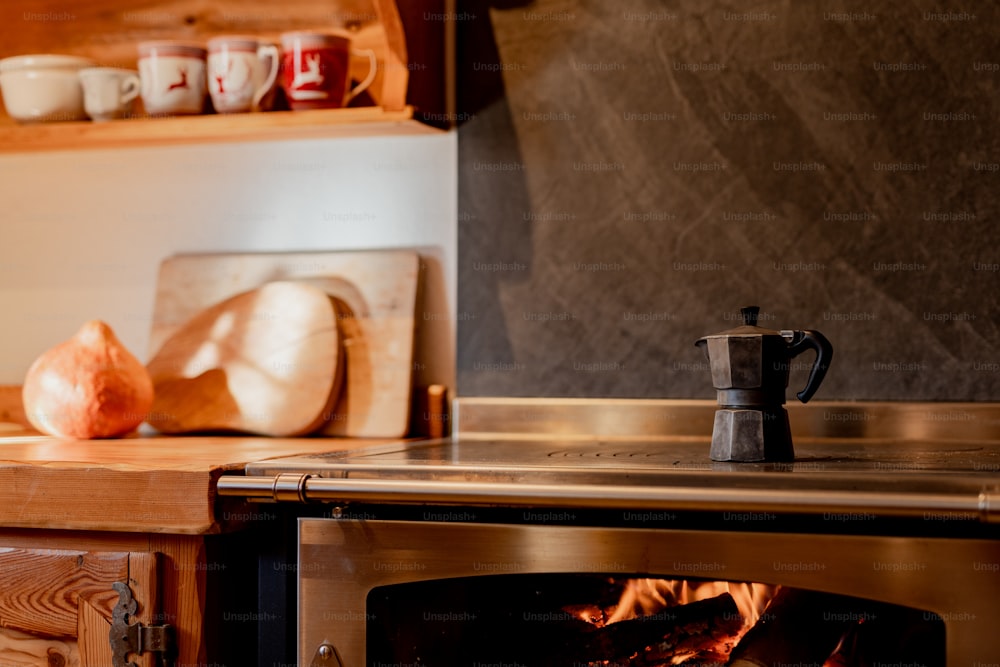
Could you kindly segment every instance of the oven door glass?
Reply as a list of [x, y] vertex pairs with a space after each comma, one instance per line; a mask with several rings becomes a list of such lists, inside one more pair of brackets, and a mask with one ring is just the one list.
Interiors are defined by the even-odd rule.
[[665, 667], [670, 665], [783, 664], [842, 666], [884, 664], [944, 666], [945, 626], [937, 614], [850, 597], [785, 587], [703, 579], [661, 579], [647, 575], [589, 574], [513, 574], [458, 578], [376, 587], [367, 598], [367, 665], [522, 665], [526, 667], [595, 667], [604, 666]]

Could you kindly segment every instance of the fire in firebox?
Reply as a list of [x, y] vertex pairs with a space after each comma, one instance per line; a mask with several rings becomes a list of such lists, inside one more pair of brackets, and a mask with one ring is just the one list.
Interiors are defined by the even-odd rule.
[[497, 575], [408, 583], [376, 588], [369, 593], [368, 664], [409, 664], [425, 667], [500, 664], [521, 667], [724, 667], [756, 667], [784, 664], [813, 665], [817, 667], [867, 667], [879, 663], [921, 664], [930, 667], [944, 666], [944, 623], [935, 614], [839, 595], [757, 583], [587, 574]]
[[[612, 607], [605, 609], [597, 605], [584, 605], [573, 610], [579, 617], [601, 628], [619, 629], [618, 623], [648, 628], [655, 640], [646, 646], [624, 645], [619, 651], [623, 665], [663, 665], [724, 663], [740, 638], [760, 617], [774, 593], [775, 586], [738, 582], [634, 578], [622, 580], [622, 595]], [[670, 619], [673, 623], [662, 624], [662, 634], [654, 628], [656, 619]], [[692, 622], [684, 624], [676, 622], [682, 609]], [[585, 664], [602, 665], [608, 662], [588, 660]]]

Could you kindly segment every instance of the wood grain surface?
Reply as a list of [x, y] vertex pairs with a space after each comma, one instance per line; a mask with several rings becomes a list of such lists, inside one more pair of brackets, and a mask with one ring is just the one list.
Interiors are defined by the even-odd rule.
[[201, 311], [174, 332], [147, 365], [154, 384], [154, 404], [147, 422], [164, 434], [215, 431], [250, 433], [272, 436], [292, 436], [310, 433], [325, 421], [340, 392], [343, 378], [343, 352], [334, 305], [325, 291], [304, 283], [278, 280], [228, 298]]
[[324, 289], [338, 304], [338, 318], [346, 356], [346, 378], [340, 401], [331, 414], [321, 434], [350, 437], [391, 438], [403, 437], [409, 428], [412, 388], [415, 314], [418, 283], [419, 255], [410, 249], [377, 251], [177, 255], [163, 261], [159, 272], [150, 340], [150, 353], [155, 354], [169, 336], [198, 311], [233, 295], [273, 281], [300, 281]]
[[[165, 615], [162, 610], [164, 597], [162, 593], [161, 581], [160, 554], [154, 551], [129, 553], [129, 574], [128, 583], [138, 604], [137, 610], [133, 617], [134, 621], [147, 626], [167, 624]], [[153, 652], [147, 652], [140, 655], [134, 655], [130, 658], [139, 667], [155, 667], [159, 662]], [[94, 662], [95, 666], [108, 665], [107, 658]], [[103, 631], [106, 624], [98, 624], [99, 631]], [[80, 651], [82, 657], [84, 652], [81, 644]]]
[[46, 150], [128, 148], [155, 146], [175, 146], [181, 143], [229, 143], [233, 142], [378, 137], [397, 135], [425, 135], [440, 132], [412, 119], [413, 108], [387, 112], [377, 107], [326, 110], [278, 111], [265, 114], [236, 114], [125, 119], [111, 123], [94, 123], [87, 121], [20, 125], [0, 114], [0, 153]]
[[240, 436], [213, 436], [135, 437], [112, 440], [75, 440], [36, 435], [0, 436], [0, 526], [191, 535], [216, 533], [232, 528], [224, 518], [230, 499], [216, 499], [215, 482], [223, 473], [242, 474], [247, 462], [301, 454], [314, 454], [392, 442], [396, 439], [312, 438], [279, 438]]
[[[157, 565], [158, 557], [156, 553], [8, 547], [0, 550], [0, 664], [108, 666], [112, 659], [109, 641], [110, 622], [119, 597], [112, 587], [115, 582], [127, 582], [139, 606], [134, 620], [148, 624], [159, 615], [161, 600]], [[140, 667], [153, 667], [152, 655], [133, 656]]]
[[104, 617], [100, 610], [93, 606], [88, 598], [82, 598], [79, 603], [77, 637], [77, 648], [80, 667], [105, 667], [111, 663], [112, 656], [109, 641], [110, 620]]
[[[67, 638], [49, 638], [39, 637], [12, 629], [0, 627], [0, 659], [3, 665], [12, 667], [47, 666], [61, 665], [65, 667], [81, 667], [86, 664], [82, 662], [77, 641]], [[107, 667], [108, 663], [103, 663], [101, 667]], [[104, 642], [107, 643], [107, 635]]]
[[[211, 567], [205, 556], [205, 537], [198, 535], [182, 535], [17, 528], [0, 528], [0, 543], [6, 547], [27, 550], [49, 550], [91, 552], [126, 552], [128, 556], [129, 583], [139, 604], [137, 617], [144, 622], [169, 623], [174, 627], [178, 643], [177, 665], [205, 664], [209, 644], [213, 644], [218, 652], [218, 643], [204, 634], [207, 622], [204, 611], [205, 576]], [[94, 612], [103, 620], [107, 611], [105, 606]], [[155, 613], [157, 594], [160, 600], [159, 610]], [[98, 656], [96, 647], [86, 655]], [[99, 643], [100, 639], [94, 636], [89, 644]], [[159, 582], [158, 586], [151, 581], [154, 573]], [[96, 664], [106, 667], [111, 663], [105, 661]], [[0, 653], [0, 663], [5, 657]]]
[[128, 553], [116, 552], [82, 552], [3, 548], [0, 552], [0, 625], [40, 636], [68, 637], [77, 635], [78, 600], [83, 596], [105, 617], [110, 618], [118, 596], [110, 586], [114, 581], [127, 581], [129, 569]]
[[211, 619], [206, 619], [206, 578], [212, 564], [207, 562], [204, 539], [196, 536], [173, 536], [163, 535], [151, 537], [149, 545], [150, 551], [160, 553], [162, 558], [160, 573], [161, 590], [165, 593], [161, 607], [159, 623], [168, 623], [174, 626], [177, 643], [180, 651], [177, 657], [177, 664], [204, 664], [209, 644], [214, 640], [204, 634]]

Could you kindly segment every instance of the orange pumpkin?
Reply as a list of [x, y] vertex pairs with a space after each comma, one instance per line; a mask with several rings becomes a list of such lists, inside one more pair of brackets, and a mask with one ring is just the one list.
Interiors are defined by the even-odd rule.
[[35, 360], [27, 372], [22, 390], [23, 404], [27, 418], [37, 430], [51, 435], [84, 439], [120, 437], [132, 431], [145, 420], [152, 406], [154, 393], [152, 381], [144, 365], [125, 348], [108, 325], [97, 319], [86, 323], [72, 338], [48, 350]]

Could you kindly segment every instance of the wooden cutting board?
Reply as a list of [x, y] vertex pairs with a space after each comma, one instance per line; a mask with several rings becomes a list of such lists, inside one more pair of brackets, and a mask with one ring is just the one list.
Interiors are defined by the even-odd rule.
[[154, 383], [154, 404], [147, 422], [162, 433], [172, 434], [213, 431], [227, 431], [272, 436], [297, 436], [312, 432], [327, 420], [340, 393], [343, 375], [343, 359], [336, 312], [328, 294], [320, 288], [293, 281], [275, 281], [228, 298], [197, 313], [166, 340], [146, 366]]
[[271, 282], [293, 280], [322, 288], [332, 299], [337, 309], [339, 330], [344, 352], [344, 381], [339, 400], [328, 423], [319, 428], [324, 435], [358, 437], [398, 438], [408, 434], [411, 403], [415, 314], [420, 256], [411, 250], [219, 254], [187, 254], [170, 257], [160, 264], [150, 341], [151, 357], [158, 351], [166, 339], [197, 312], [231, 296]]

